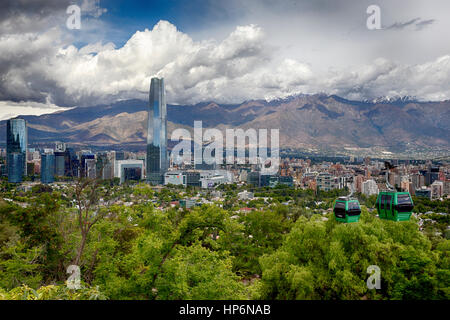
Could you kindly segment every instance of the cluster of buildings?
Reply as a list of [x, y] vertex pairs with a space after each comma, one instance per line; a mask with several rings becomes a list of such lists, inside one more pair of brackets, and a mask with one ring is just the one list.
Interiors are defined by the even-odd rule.
[[[90, 178], [110, 179], [119, 178], [121, 182], [128, 180], [140, 180], [144, 178], [144, 166], [145, 154], [139, 154], [120, 151], [103, 152], [95, 153], [89, 150], [76, 150], [68, 147], [64, 142], [56, 142], [54, 148], [45, 148], [39, 149], [26, 147], [27, 133], [25, 120], [21, 119], [8, 120], [7, 131], [7, 137], [14, 137], [7, 141], [7, 149], [0, 149], [0, 157], [6, 159], [6, 164], [0, 164], [0, 174], [8, 176], [8, 181], [12, 183], [21, 183], [27, 176], [31, 177], [40, 176], [40, 181], [45, 184], [53, 183], [57, 179], [85, 177]], [[20, 141], [20, 146], [15, 142]], [[19, 127], [22, 130], [14, 130]], [[8, 142], [13, 140], [13, 144]]]
[[[224, 164], [220, 165], [203, 163], [174, 165], [168, 153], [167, 116], [167, 108], [165, 98], [164, 79], [152, 78], [150, 87], [149, 100], [147, 146], [146, 152], [134, 153], [119, 151], [100, 152], [94, 153], [89, 150], [76, 150], [61, 142], [56, 142], [54, 148], [37, 149], [28, 147], [27, 125], [25, 119], [15, 118], [7, 121], [7, 133], [6, 150], [0, 150], [0, 156], [6, 160], [6, 164], [0, 164], [1, 173], [8, 176], [9, 182], [20, 183], [27, 175], [31, 176], [40, 175], [41, 182], [46, 184], [54, 182], [56, 177], [82, 177], [108, 179], [119, 178], [120, 182], [145, 180], [154, 185], [177, 185], [207, 188], [213, 188], [218, 185], [226, 183], [248, 184], [257, 187], [274, 187], [278, 185], [294, 186], [307, 189], [326, 191], [345, 188], [371, 196], [385, 188], [385, 178], [384, 163], [366, 158], [356, 160], [351, 158], [341, 163], [323, 161], [319, 164], [313, 164], [311, 159], [286, 158], [281, 161], [278, 173], [272, 175], [262, 174], [262, 164]], [[450, 166], [435, 166], [430, 162], [422, 164], [411, 164], [407, 161], [398, 164], [398, 160], [394, 160], [394, 167], [389, 176], [390, 184], [398, 189], [409, 191], [412, 195], [423, 196], [435, 199], [450, 194]]]
[[148, 120], [147, 154], [134, 156], [125, 159], [124, 153], [115, 151], [95, 154], [88, 150], [82, 150], [77, 152], [63, 143], [56, 143], [55, 148], [39, 150], [28, 148], [28, 134], [26, 120], [18, 118], [7, 120], [7, 135], [6, 148], [3, 152], [7, 163], [2, 165], [2, 173], [8, 175], [8, 181], [12, 183], [21, 183], [25, 176], [39, 174], [41, 178], [41, 182], [46, 184], [54, 182], [55, 177], [81, 177], [109, 179], [114, 178], [119, 178], [121, 182], [129, 180], [140, 180], [144, 178], [144, 171], [146, 167], [146, 179], [153, 184], [164, 184], [164, 175], [168, 168], [167, 137], [167, 114], [165, 98], [164, 79], [153, 78], [151, 81]]
[[245, 166], [231, 165], [217, 166], [213, 164], [202, 163], [193, 165], [171, 166], [167, 146], [168, 142], [167, 129], [167, 108], [165, 98], [164, 79], [152, 78], [150, 86], [148, 120], [147, 149], [145, 153], [127, 153], [116, 151], [94, 153], [89, 150], [76, 150], [61, 142], [56, 142], [54, 148], [34, 149], [28, 147], [27, 125], [25, 119], [12, 119], [7, 121], [7, 143], [5, 155], [6, 163], [3, 167], [10, 183], [20, 183], [28, 175], [32, 176], [40, 175], [42, 183], [51, 183], [55, 181], [55, 177], [81, 177], [106, 179], [119, 178], [121, 182], [133, 180], [138, 181], [145, 178], [149, 183], [156, 185], [178, 185], [209, 188], [225, 183], [241, 182], [259, 186], [274, 186], [279, 183], [293, 186], [293, 178], [285, 175], [266, 176], [260, 174], [261, 169], [253, 166]]
[[[386, 173], [384, 161], [371, 160], [369, 157], [361, 159], [349, 159], [341, 163], [336, 163], [324, 161], [318, 164], [312, 164], [311, 160], [297, 159], [284, 159], [281, 165], [281, 173], [293, 177], [296, 185], [300, 187], [315, 190], [322, 190], [327, 191], [335, 189], [342, 189], [346, 187], [355, 192], [359, 192], [368, 196], [377, 194], [381, 190], [386, 190]], [[413, 195], [427, 197], [431, 199], [436, 199], [450, 195], [450, 164], [438, 166], [429, 161], [419, 164], [413, 164], [407, 160], [403, 161], [393, 160], [394, 168], [391, 169], [388, 178], [389, 184], [399, 190], [406, 191]]]

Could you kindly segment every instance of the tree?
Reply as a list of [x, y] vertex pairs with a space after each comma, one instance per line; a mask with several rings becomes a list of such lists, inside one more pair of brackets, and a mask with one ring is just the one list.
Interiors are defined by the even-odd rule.
[[100, 292], [98, 287], [89, 287], [83, 286], [77, 290], [68, 289], [66, 285], [55, 285], [43, 286], [36, 290], [26, 285], [23, 285], [8, 291], [0, 289], [0, 300], [106, 300], [107, 298], [104, 294]]
[[258, 257], [266, 253], [270, 253], [277, 249], [281, 244], [284, 236], [290, 229], [290, 222], [282, 216], [287, 213], [276, 208], [275, 210], [252, 211], [240, 217], [239, 220], [240, 226], [234, 226], [231, 232], [225, 233], [220, 237], [219, 242], [223, 248], [229, 249], [233, 257], [233, 270], [247, 276], [255, 275], [260, 275], [261, 273]]
[[[74, 198], [76, 203], [77, 217], [79, 229], [81, 235], [81, 239], [77, 251], [77, 253], [73, 261], [73, 265], [79, 265], [81, 260], [82, 256], [90, 230], [94, 225], [108, 214], [108, 208], [110, 204], [107, 199], [111, 189], [102, 187], [99, 179], [92, 179], [87, 178], [83, 179], [79, 179], [74, 188]], [[103, 204], [99, 204], [102, 200]]]
[[[65, 253], [61, 251], [63, 244], [63, 238], [61, 232], [61, 216], [63, 215], [61, 208], [60, 197], [58, 193], [41, 193], [36, 197], [31, 199], [28, 206], [23, 208], [19, 206], [10, 206], [6, 216], [9, 223], [16, 227], [20, 242], [28, 249], [33, 250], [39, 247], [41, 252], [38, 258], [38, 263], [42, 272], [44, 282], [49, 282], [53, 280], [62, 280], [64, 272], [64, 267], [62, 263]], [[19, 241], [15, 240], [11, 244], [15, 244]]]
[[28, 248], [25, 244], [18, 242], [19, 243], [2, 248], [0, 255], [0, 288], [12, 289], [23, 284], [33, 287], [38, 287], [42, 280], [42, 276], [40, 270], [41, 265], [39, 263], [43, 251], [41, 247]]
[[[330, 213], [326, 222], [319, 216], [314, 216], [309, 220], [303, 217], [297, 221], [281, 247], [273, 253], [264, 255], [260, 259], [262, 274], [260, 297], [264, 299], [361, 299], [365, 298], [376, 299], [448, 299], [448, 293], [440, 288], [439, 280], [445, 275], [448, 266], [442, 267], [442, 258], [431, 251], [431, 243], [418, 229], [415, 221], [402, 222], [384, 221], [372, 216], [363, 208], [360, 222], [351, 224], [337, 223]], [[369, 265], [377, 265], [381, 270], [381, 290], [369, 290], [366, 285], [367, 269]]]
[[232, 271], [232, 265], [231, 258], [226, 254], [209, 250], [197, 243], [192, 246], [178, 246], [173, 253], [173, 257], [166, 262], [161, 271], [161, 275], [157, 280], [155, 284], [158, 294], [158, 299], [162, 299], [166, 300], [171, 299], [192, 299], [196, 300], [209, 299], [213, 300], [220, 299], [243, 299], [247, 298], [245, 287], [240, 281], [239, 277]]

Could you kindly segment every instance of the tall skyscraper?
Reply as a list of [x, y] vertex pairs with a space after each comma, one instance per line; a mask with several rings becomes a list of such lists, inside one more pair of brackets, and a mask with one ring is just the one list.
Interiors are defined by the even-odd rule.
[[155, 184], [163, 184], [164, 180], [164, 174], [168, 168], [167, 139], [167, 110], [165, 96], [164, 79], [152, 78], [151, 81], [149, 99], [148, 125], [147, 148], [147, 164], [146, 162], [147, 178], [148, 182]]
[[7, 121], [7, 154], [8, 180], [14, 183], [18, 183], [22, 181], [22, 176], [27, 174], [27, 130], [26, 121], [23, 119], [11, 119]]
[[111, 163], [109, 163], [109, 157], [107, 152], [99, 152], [98, 154], [97, 152], [96, 170], [96, 174], [97, 178], [104, 179], [109, 179], [109, 177], [111, 169]]
[[46, 184], [53, 183], [54, 181], [55, 169], [55, 155], [53, 154], [42, 154], [41, 157], [41, 183]]
[[[88, 166], [86, 164], [88, 159], [89, 160], [93, 160], [94, 166], [95, 169], [95, 155], [91, 153], [83, 153], [81, 154], [80, 169], [80, 177], [84, 177], [82, 178], [88, 177]], [[92, 162], [88, 165], [91, 166], [92, 166]], [[89, 168], [90, 170], [91, 168], [89, 166]], [[94, 177], [95, 179], [95, 175], [94, 173]]]
[[22, 153], [16, 152], [12, 152], [7, 155], [7, 167], [8, 181], [11, 183], [21, 183], [23, 180], [23, 176], [25, 175], [24, 170], [23, 162], [25, 161], [24, 156]]
[[66, 169], [67, 171], [66, 175], [72, 177], [78, 177], [79, 175], [79, 170], [80, 164], [76, 151], [72, 148], [67, 148], [66, 151], [67, 152], [69, 156], [69, 160], [68, 160]]

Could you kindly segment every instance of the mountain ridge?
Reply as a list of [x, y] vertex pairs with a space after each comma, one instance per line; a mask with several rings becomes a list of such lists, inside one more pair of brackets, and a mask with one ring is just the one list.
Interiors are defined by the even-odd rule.
[[[390, 147], [412, 145], [423, 147], [435, 147], [450, 148], [450, 101], [426, 102], [404, 99], [376, 101], [353, 101], [334, 95], [319, 94], [311, 95], [301, 95], [268, 101], [264, 100], [251, 100], [238, 104], [223, 104], [212, 101], [199, 103], [192, 105], [168, 105], [168, 137], [175, 128], [182, 127], [191, 130], [195, 120], [202, 120], [204, 128], [213, 127], [223, 130], [229, 128], [280, 129], [280, 146], [294, 148], [298, 146], [332, 148], [354, 147], [365, 148], [372, 146]], [[22, 116], [28, 121], [30, 143], [37, 142], [48, 142], [59, 140], [71, 143], [82, 143], [98, 145], [107, 144], [114, 145], [146, 142], [147, 101], [134, 99], [89, 107], [80, 107], [55, 113], [38, 116]], [[0, 140], [5, 142], [6, 126], [6, 119], [0, 122]]]

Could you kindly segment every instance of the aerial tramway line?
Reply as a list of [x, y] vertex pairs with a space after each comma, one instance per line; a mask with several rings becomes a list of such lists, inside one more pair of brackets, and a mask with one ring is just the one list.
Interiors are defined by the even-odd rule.
[[377, 198], [376, 203], [376, 208], [380, 219], [396, 221], [409, 221], [411, 216], [414, 205], [411, 197], [409, 192], [397, 192], [389, 182], [389, 170], [396, 167], [392, 165], [388, 162], [385, 162], [385, 167], [386, 183], [387, 191], [380, 191]]
[[359, 201], [356, 199], [351, 197], [353, 193], [353, 187], [351, 187], [351, 191], [349, 195], [345, 197], [339, 197], [335, 202], [333, 211], [337, 221], [347, 223], [358, 222], [360, 217], [361, 211]]
[[[376, 208], [380, 219], [396, 221], [408, 221], [410, 219], [414, 205], [409, 192], [400, 192], [395, 190], [389, 182], [389, 171], [396, 167], [385, 161], [385, 171], [387, 191], [380, 191], [376, 201]], [[333, 210], [336, 220], [344, 223], [359, 222], [361, 211], [359, 201], [354, 198], [350, 198], [353, 194], [353, 188], [352, 186], [350, 195], [343, 197], [339, 197], [335, 202]]]

